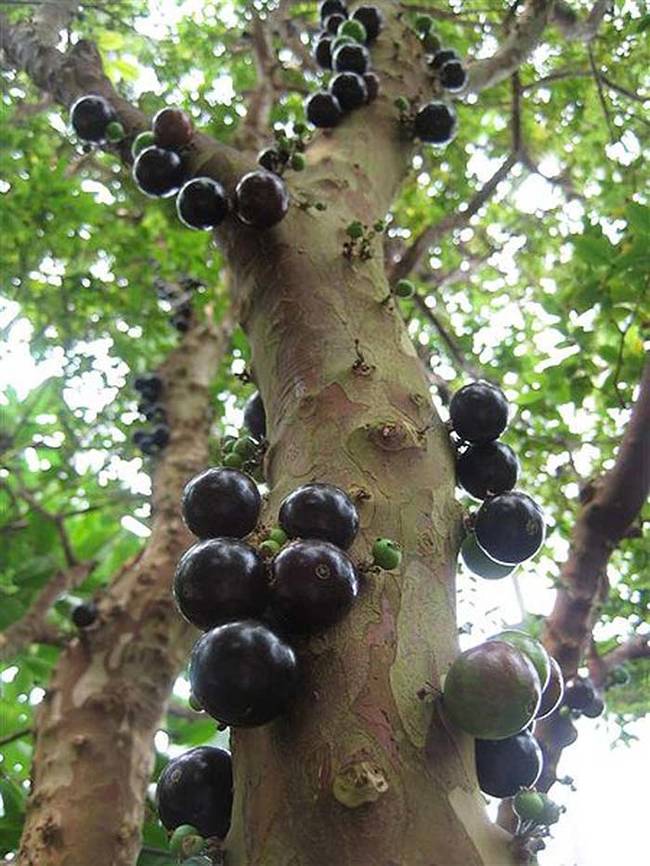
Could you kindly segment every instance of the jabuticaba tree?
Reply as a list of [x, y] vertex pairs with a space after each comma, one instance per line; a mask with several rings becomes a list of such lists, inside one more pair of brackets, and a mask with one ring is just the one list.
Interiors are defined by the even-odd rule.
[[[165, 192], [153, 169], [169, 162], [175, 187], [195, 176], [205, 178], [200, 191], [212, 201], [213, 222], [202, 219], [186, 187], [178, 211], [189, 225], [211, 225], [227, 269], [232, 309], [250, 344], [250, 369], [266, 412], [264, 474], [269, 487], [261, 518], [265, 526], [276, 525], [281, 501], [298, 486], [314, 480], [338, 485], [353, 499], [360, 516], [360, 531], [349, 553], [360, 567], [359, 596], [348, 615], [320, 635], [295, 641], [302, 677], [288, 712], [260, 727], [231, 729], [234, 788], [232, 823], [223, 845], [227, 866], [305, 866], [379, 864], [383, 866], [513, 866], [527, 856], [507, 832], [489, 821], [477, 783], [474, 739], [445, 717], [438, 699], [444, 677], [458, 653], [455, 588], [456, 558], [463, 535], [462, 511], [455, 497], [455, 447], [431, 400], [429, 375], [409, 335], [397, 298], [409, 296], [405, 280], [438, 238], [435, 230], [393, 263], [384, 254], [383, 220], [411, 175], [415, 129], [430, 142], [447, 140], [463, 118], [438, 101], [413, 123], [418, 110], [432, 99], [433, 34], [416, 34], [407, 5], [380, 1], [382, 29], [369, 46], [374, 81], [351, 80], [356, 96], [372, 87], [374, 99], [343, 116], [329, 97], [324, 127], [292, 157], [282, 180], [271, 182], [282, 198], [271, 215], [252, 212], [240, 179], [257, 169], [257, 147], [272, 138], [267, 115], [278, 89], [271, 37], [258, 17], [252, 30], [259, 77], [237, 147], [225, 145], [202, 133], [183, 130], [183, 179], [173, 156], [141, 150], [134, 174], [146, 192]], [[161, 370], [170, 439], [156, 459], [153, 533], [141, 556], [122, 572], [99, 599], [96, 621], [61, 656], [37, 721], [33, 784], [18, 860], [20, 866], [133, 866], [138, 855], [146, 789], [152, 769], [153, 736], [196, 633], [175, 611], [171, 591], [175, 563], [192, 541], [180, 518], [181, 491], [188, 479], [208, 466], [208, 387], [223, 353], [228, 331], [188, 322], [186, 336]], [[95, 46], [81, 41], [63, 55], [41, 26], [3, 21], [2, 43], [7, 59], [66, 108], [88, 93], [101, 96], [109, 106], [105, 124], [115, 123], [107, 147], [131, 167], [133, 138], [149, 129], [152, 120], [119, 96], [104, 73]], [[463, 66], [451, 56], [447, 91], [478, 94], [513, 75], [512, 149], [502, 166], [469, 206], [475, 214], [518, 161], [531, 160], [521, 141], [518, 69], [536, 47], [552, 17], [552, 4], [533, 0], [492, 57]], [[366, 568], [378, 537], [396, 541], [402, 553], [398, 570]], [[364, 54], [347, 43], [329, 58], [338, 73], [363, 72]], [[564, 15], [561, 28], [571, 40], [582, 23]], [[597, 3], [589, 20], [595, 32], [606, 10]], [[536, 675], [523, 659], [534, 692]], [[234, 200], [240, 219], [227, 211]]]

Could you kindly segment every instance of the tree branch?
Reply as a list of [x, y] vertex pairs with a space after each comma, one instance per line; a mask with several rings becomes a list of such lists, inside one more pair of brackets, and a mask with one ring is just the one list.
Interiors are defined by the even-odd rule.
[[626, 662], [638, 659], [650, 658], [650, 634], [639, 634], [630, 638], [605, 654], [600, 656], [593, 644], [587, 659], [590, 676], [597, 688], [602, 689], [605, 685], [609, 673]]
[[252, 148], [259, 146], [260, 142], [268, 133], [268, 124], [269, 114], [272, 109], [275, 89], [273, 82], [274, 74], [278, 61], [273, 47], [268, 18], [264, 22], [258, 14], [254, 14], [251, 34], [253, 53], [257, 75], [257, 84], [248, 97], [248, 105], [246, 115], [236, 137], [237, 142], [241, 147]]
[[551, 20], [557, 27], [566, 41], [576, 41], [589, 42], [595, 37], [606, 14], [612, 8], [612, 0], [596, 0], [591, 10], [585, 18], [581, 19], [568, 3], [563, 0], [555, 0], [552, 11]]

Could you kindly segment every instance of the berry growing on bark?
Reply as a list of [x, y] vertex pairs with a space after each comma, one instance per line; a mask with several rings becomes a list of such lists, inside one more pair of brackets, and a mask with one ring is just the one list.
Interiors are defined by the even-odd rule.
[[254, 617], [262, 613], [267, 603], [268, 588], [263, 561], [259, 553], [246, 543], [229, 538], [213, 538], [195, 544], [184, 553], [178, 564], [174, 580], [174, 596], [179, 609], [183, 616], [196, 627], [205, 630], [230, 620]]
[[96, 603], [92, 602], [84, 602], [76, 606], [72, 611], [71, 618], [74, 625], [81, 629], [88, 628], [96, 621], [98, 614], [98, 609]]
[[443, 49], [436, 52], [430, 62], [430, 65], [433, 69], [438, 70], [442, 68], [444, 64], [453, 60], [459, 60], [459, 55], [454, 49]]
[[119, 121], [111, 121], [106, 128], [106, 138], [108, 142], [115, 143], [120, 141], [124, 138], [125, 132], [124, 128]]
[[190, 750], [169, 762], [160, 775], [157, 787], [157, 803], [160, 820], [169, 831], [188, 823], [196, 828], [202, 836], [224, 838], [230, 826], [233, 794], [232, 764], [230, 754], [224, 750], [206, 746], [201, 746]]
[[369, 55], [367, 50], [364, 46], [357, 44], [344, 44], [334, 50], [333, 55], [333, 68], [338, 72], [350, 71], [362, 75], [368, 70], [369, 64]]
[[463, 65], [460, 60], [453, 59], [444, 63], [439, 71], [439, 79], [442, 87], [450, 92], [455, 93], [461, 91], [465, 85], [467, 80], [467, 74]]
[[565, 686], [563, 704], [573, 710], [583, 711], [592, 704], [596, 697], [596, 691], [590, 678], [585, 678], [577, 677], [568, 681]]
[[548, 826], [558, 822], [564, 809], [549, 798], [547, 794], [543, 793], [540, 793], [544, 803], [544, 808], [539, 820], [539, 823]]
[[105, 141], [107, 128], [116, 118], [116, 114], [109, 102], [103, 97], [96, 95], [90, 95], [79, 98], [72, 106], [70, 112], [70, 121], [72, 126], [79, 138], [85, 141], [100, 142]]
[[183, 168], [181, 158], [173, 151], [153, 146], [145, 149], [136, 158], [133, 168], [133, 177], [142, 192], [152, 197], [168, 197], [177, 192], [183, 181]]
[[527, 790], [521, 790], [515, 796], [513, 800], [513, 809], [516, 815], [523, 821], [538, 821], [541, 817], [544, 811], [544, 800], [542, 796], [535, 791]]
[[[336, 13], [329, 16], [324, 20], [323, 25], [326, 31], [332, 35], [339, 35], [339, 29], [343, 23], [347, 20], [347, 15]], [[346, 34], [340, 34], [341, 36]]]
[[394, 290], [395, 295], [403, 299], [408, 299], [414, 296], [415, 292], [415, 286], [413, 282], [407, 279], [401, 279], [396, 283]]
[[542, 690], [544, 690], [549, 681], [550, 673], [550, 656], [542, 644], [526, 632], [516, 629], [509, 629], [501, 632], [493, 636], [490, 640], [504, 641], [518, 649], [528, 657], [533, 664], [539, 677]]
[[592, 701], [582, 711], [582, 715], [588, 718], [597, 718], [604, 712], [605, 706], [604, 702], [599, 695], [595, 695]]
[[279, 152], [274, 148], [266, 148], [259, 153], [257, 160], [259, 165], [268, 171], [277, 172], [282, 162]]
[[182, 506], [183, 518], [190, 531], [201, 538], [215, 538], [219, 537], [242, 538], [254, 529], [259, 516], [261, 505], [261, 498], [256, 485], [249, 476], [235, 469], [225, 468], [209, 468], [193, 478], [186, 484], [182, 497]]
[[370, 103], [374, 101], [379, 94], [380, 86], [380, 82], [378, 76], [372, 72], [368, 72], [364, 74], [363, 79], [366, 86], [367, 96], [367, 102]]
[[514, 571], [516, 565], [506, 565], [496, 562], [487, 555], [478, 544], [474, 533], [470, 533], [464, 540], [460, 550], [461, 556], [465, 565], [472, 573], [485, 579], [500, 579], [509, 575]]
[[270, 540], [275, 541], [278, 545], [282, 546], [288, 541], [288, 537], [284, 530], [281, 527], [277, 526], [271, 529], [268, 536]]
[[540, 681], [532, 662], [515, 647], [500, 641], [489, 641], [460, 654], [452, 664], [444, 682], [443, 707], [448, 720], [462, 730], [476, 737], [496, 740], [509, 737], [523, 730], [533, 719], [539, 706], [541, 695]]
[[383, 25], [383, 17], [380, 11], [377, 7], [370, 5], [362, 5], [355, 10], [352, 14], [352, 19], [363, 24], [366, 32], [368, 41], [372, 41], [378, 37]]
[[366, 103], [368, 95], [366, 85], [364, 79], [354, 72], [340, 72], [330, 82], [330, 91], [337, 100], [344, 111], [352, 110], [360, 107]]
[[182, 109], [166, 107], [160, 110], [155, 116], [152, 123], [152, 128], [156, 145], [166, 149], [179, 149], [188, 145], [193, 137], [193, 126], [190, 118]]
[[197, 829], [191, 825], [185, 824], [175, 829], [169, 841], [169, 845], [171, 853], [175, 854], [179, 860], [187, 862], [188, 857], [198, 854], [205, 849], [205, 840], [199, 834]]
[[329, 16], [336, 13], [342, 14], [347, 17], [347, 8], [346, 3], [341, 0], [323, 0], [319, 8], [319, 14], [321, 21], [322, 21]]
[[195, 645], [191, 657], [189, 677], [192, 689], [206, 712], [220, 722], [231, 725], [247, 727], [263, 725], [284, 712], [295, 692], [298, 680], [298, 670], [295, 652], [279, 636], [257, 620], [244, 620], [222, 625], [204, 634]]
[[305, 103], [305, 111], [308, 121], [318, 128], [332, 128], [339, 123], [343, 115], [341, 107], [338, 101], [334, 95], [326, 91], [318, 91], [308, 97]]
[[240, 220], [246, 224], [259, 229], [268, 229], [280, 222], [287, 214], [289, 207], [289, 194], [283, 181], [276, 175], [267, 171], [258, 170], [250, 172], [242, 177], [236, 187], [234, 197], [236, 213]]
[[314, 57], [319, 66], [325, 69], [331, 69], [332, 65], [332, 39], [331, 35], [322, 35], [319, 38], [315, 46], [314, 53]]
[[145, 149], [154, 145], [154, 136], [152, 131], [148, 130], [140, 133], [135, 137], [131, 146], [131, 153], [133, 158], [135, 159], [139, 153]]
[[261, 396], [259, 392], [254, 392], [247, 401], [244, 410], [244, 416], [243, 421], [244, 425], [257, 440], [263, 440], [266, 435], [266, 415], [264, 406]]
[[203, 177], [193, 179], [184, 184], [179, 193], [176, 203], [178, 216], [184, 224], [191, 228], [206, 230], [213, 228], [221, 224], [228, 214], [229, 208], [228, 198], [224, 189], [221, 184], [210, 178]]
[[368, 38], [367, 32], [365, 27], [361, 21], [354, 19], [349, 19], [341, 22], [336, 32], [340, 36], [348, 36], [357, 43], [365, 44]]
[[514, 796], [522, 788], [534, 786], [540, 776], [543, 764], [542, 750], [533, 735], [526, 730], [514, 736], [498, 740], [476, 739], [475, 752], [477, 775], [481, 790], [488, 795], [501, 798]]
[[379, 538], [373, 543], [372, 551], [373, 563], [386, 571], [398, 568], [400, 564], [402, 555], [399, 545], [394, 540], [383, 538]]
[[343, 549], [349, 548], [357, 533], [359, 526], [359, 516], [354, 503], [342, 489], [328, 483], [310, 483], [297, 488], [285, 498], [281, 505], [279, 513], [279, 523], [290, 538], [321, 539], [328, 541]]
[[478, 543], [491, 558], [506, 564], [516, 564], [531, 558], [539, 549], [545, 537], [545, 526], [543, 512], [533, 499], [524, 493], [514, 491], [501, 494], [485, 501], [478, 512], [475, 523], [475, 530]]
[[557, 661], [551, 656], [549, 656], [550, 665], [549, 678], [548, 682], [542, 693], [541, 703], [536, 716], [537, 720], [545, 718], [555, 711], [562, 701], [564, 690], [564, 682], [561, 669]]
[[281, 549], [281, 545], [274, 540], [269, 538], [261, 542], [259, 546], [260, 554], [266, 559], [272, 559], [275, 555], [279, 553]]
[[456, 467], [458, 483], [471, 495], [478, 499], [484, 499], [489, 495], [499, 494], [511, 490], [515, 485], [518, 477], [519, 465], [516, 455], [510, 447], [500, 442], [490, 442], [485, 444], [471, 445], [458, 459]]
[[358, 580], [355, 566], [347, 555], [333, 544], [319, 540], [294, 541], [283, 548], [273, 560], [271, 582], [271, 610], [283, 627], [292, 633], [311, 633], [318, 632], [340, 621], [350, 609], [358, 592]]
[[454, 394], [450, 403], [450, 416], [454, 431], [461, 439], [473, 443], [485, 443], [497, 439], [506, 428], [508, 421], [508, 403], [502, 390], [488, 382], [478, 380], [468, 384]]
[[414, 121], [414, 130], [415, 136], [426, 143], [445, 144], [453, 138], [456, 126], [456, 116], [453, 107], [441, 101], [431, 101], [417, 112]]
[[144, 400], [150, 402], [155, 402], [161, 396], [164, 385], [162, 378], [156, 374], [147, 374], [149, 375], [138, 376], [134, 382], [134, 389], [139, 392]]

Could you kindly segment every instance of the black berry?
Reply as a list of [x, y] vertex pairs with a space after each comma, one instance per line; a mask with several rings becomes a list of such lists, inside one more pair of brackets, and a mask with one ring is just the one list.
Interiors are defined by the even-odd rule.
[[430, 62], [430, 66], [435, 70], [441, 69], [444, 64], [450, 61], [459, 59], [458, 53], [452, 49], [443, 49], [436, 52]]
[[76, 606], [72, 611], [71, 618], [74, 625], [81, 629], [90, 627], [96, 620], [98, 615], [98, 610], [97, 605], [93, 602], [85, 602]]
[[168, 830], [173, 830], [180, 826], [190, 824], [204, 837], [225, 837], [230, 826], [233, 794], [232, 764], [230, 754], [224, 750], [206, 746], [191, 749], [168, 763], [160, 775], [157, 786], [157, 806], [161, 821]]
[[282, 162], [279, 152], [274, 148], [266, 148], [259, 153], [257, 160], [260, 166], [270, 172], [277, 172]]
[[277, 224], [286, 216], [289, 206], [289, 194], [283, 181], [276, 175], [268, 171], [258, 170], [249, 173], [242, 177], [235, 190], [235, 209], [240, 220], [248, 225], [261, 229], [267, 229]]
[[439, 77], [441, 85], [447, 90], [451, 92], [457, 92], [463, 89], [467, 80], [467, 74], [462, 64], [459, 60], [450, 60], [443, 64], [439, 71]]
[[170, 439], [170, 428], [165, 424], [157, 425], [152, 432], [151, 437], [154, 444], [160, 448], [166, 447]]
[[161, 449], [153, 440], [152, 436], [149, 434], [145, 437], [144, 437], [139, 446], [142, 453], [148, 456], [153, 456], [159, 454]]
[[70, 122], [79, 138], [85, 141], [101, 142], [105, 140], [108, 125], [116, 119], [116, 115], [110, 103], [101, 96], [92, 95], [81, 97], [72, 105], [70, 113]]
[[372, 41], [377, 38], [382, 28], [383, 22], [383, 18], [381, 12], [377, 7], [369, 5], [364, 5], [357, 8], [352, 14], [352, 18], [362, 23], [366, 30], [368, 41]]
[[604, 702], [600, 696], [595, 695], [591, 703], [582, 710], [582, 714], [586, 717], [591, 718], [597, 718], [604, 712], [605, 706]]
[[134, 389], [140, 393], [143, 399], [149, 402], [154, 402], [162, 395], [164, 384], [162, 378], [156, 374], [150, 374], [137, 377], [134, 382]]
[[476, 768], [480, 788], [485, 793], [491, 796], [502, 798], [514, 796], [521, 788], [534, 786], [541, 773], [543, 762], [541, 749], [533, 735], [527, 730], [508, 738], [499, 740], [488, 740], [476, 739], [475, 744]]
[[151, 146], [142, 151], [137, 157], [133, 166], [133, 176], [140, 190], [151, 197], [168, 197], [177, 192], [183, 181], [183, 170], [181, 158], [173, 151]]
[[335, 13], [323, 20], [323, 26], [327, 32], [332, 35], [336, 34], [341, 24], [345, 22], [347, 18], [347, 14]]
[[368, 95], [366, 85], [364, 79], [354, 72], [340, 72], [331, 81], [329, 86], [331, 92], [336, 98], [344, 112], [358, 108], [366, 103]]
[[359, 518], [357, 510], [352, 501], [344, 491], [334, 485], [323, 483], [312, 483], [301, 486], [288, 495], [281, 504], [279, 515], [279, 523], [290, 538], [317, 539], [327, 540], [345, 550], [353, 543], [359, 527]]
[[426, 143], [443, 144], [449, 142], [454, 135], [456, 124], [456, 117], [454, 109], [445, 103], [438, 101], [432, 101], [419, 110], [414, 120], [414, 131], [416, 136]]
[[368, 72], [364, 74], [363, 79], [365, 83], [367, 92], [367, 99], [368, 103], [373, 102], [379, 94], [380, 86], [380, 81], [378, 76], [372, 72]]
[[333, 52], [333, 67], [338, 72], [350, 71], [362, 75], [368, 70], [369, 64], [369, 55], [367, 49], [363, 46], [359, 44], [343, 44]]
[[591, 679], [576, 677], [566, 683], [563, 700], [563, 704], [574, 710], [583, 711], [590, 706], [596, 697], [596, 692]]
[[340, 121], [342, 117], [342, 112], [341, 107], [336, 97], [326, 91], [318, 91], [306, 99], [305, 106], [305, 111], [308, 121], [318, 128], [331, 128], [337, 125]]
[[221, 184], [210, 178], [204, 177], [190, 180], [181, 188], [176, 203], [178, 216], [184, 224], [191, 228], [207, 230], [215, 227], [222, 223], [228, 213], [229, 207], [227, 195]]
[[471, 445], [459, 458], [457, 462], [457, 479], [459, 484], [469, 493], [477, 499], [485, 499], [488, 494], [499, 494], [510, 490], [515, 486], [518, 475], [519, 466], [517, 458], [514, 452], [509, 446], [499, 442], [490, 442], [485, 444]]
[[181, 333], [185, 333], [189, 330], [191, 326], [190, 321], [186, 316], [178, 314], [173, 315], [170, 320], [172, 325], [177, 331]]
[[320, 4], [319, 11], [320, 20], [323, 21], [332, 14], [341, 14], [347, 17], [347, 8], [345, 3], [340, 0], [325, 0]]
[[559, 665], [555, 659], [549, 655], [550, 667], [550, 674], [548, 682], [543, 690], [540, 706], [536, 715], [537, 719], [545, 718], [555, 711], [562, 701], [564, 690], [564, 682], [562, 672]]
[[195, 645], [191, 657], [189, 674], [192, 691], [206, 712], [222, 723], [246, 727], [263, 725], [284, 712], [297, 687], [298, 673], [296, 656], [290, 646], [266, 626], [255, 620], [244, 620], [222, 625], [204, 634]]
[[508, 421], [508, 403], [501, 389], [485, 381], [476, 381], [465, 386], [455, 393], [450, 403], [450, 417], [455, 432], [461, 439], [474, 443], [483, 443], [497, 439], [506, 428]]
[[332, 65], [332, 54], [331, 50], [332, 46], [332, 38], [328, 35], [324, 35], [319, 38], [315, 46], [314, 53], [314, 57], [319, 66], [325, 69], [331, 69]]
[[152, 128], [156, 145], [162, 148], [171, 149], [177, 149], [187, 146], [193, 137], [193, 127], [191, 119], [183, 110], [176, 108], [164, 108], [155, 115], [152, 124]]
[[133, 433], [131, 438], [133, 443], [138, 446], [149, 437], [145, 430], [138, 430]]
[[282, 549], [273, 559], [271, 586], [271, 609], [288, 632], [303, 633], [317, 632], [340, 621], [350, 609], [358, 592], [358, 580], [355, 567], [349, 557], [335, 545], [321, 540], [294, 541]]
[[475, 523], [475, 529], [477, 541], [487, 554], [498, 562], [512, 564], [523, 562], [533, 556], [541, 546], [545, 535], [545, 524], [542, 510], [533, 499], [524, 493], [514, 491], [501, 494], [485, 501], [478, 512]]
[[205, 630], [231, 620], [257, 616], [263, 612], [267, 604], [268, 588], [263, 560], [256, 550], [244, 542], [228, 538], [214, 538], [199, 542], [187, 550], [179, 561], [174, 580], [174, 595], [180, 611], [187, 620], [197, 627]]
[[254, 529], [259, 516], [261, 505], [261, 497], [255, 484], [249, 476], [235, 469], [221, 468], [209, 468], [193, 478], [185, 486], [182, 497], [182, 505], [183, 517], [190, 531], [201, 538], [212, 538], [221, 537], [242, 538]]
[[244, 425], [257, 440], [263, 440], [266, 435], [266, 415], [264, 406], [261, 396], [259, 392], [254, 392], [247, 401], [244, 410], [244, 416], [243, 421]]
[[155, 403], [157, 404], [146, 404], [142, 409], [142, 414], [145, 416], [146, 420], [155, 423], [165, 423], [167, 419], [166, 411], [162, 405]]

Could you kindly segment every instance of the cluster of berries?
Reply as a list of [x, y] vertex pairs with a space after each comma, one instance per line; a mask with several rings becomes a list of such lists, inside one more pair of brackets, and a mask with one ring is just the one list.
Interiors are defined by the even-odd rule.
[[170, 320], [171, 326], [180, 333], [186, 333], [191, 328], [192, 318], [191, 292], [201, 286], [198, 281], [188, 277], [180, 280], [180, 288], [161, 279], [157, 278], [154, 282], [155, 291], [160, 300], [169, 304], [172, 309]]
[[605, 706], [603, 699], [598, 693], [592, 680], [588, 677], [581, 677], [577, 676], [567, 682], [562, 706], [567, 708], [572, 717], [584, 716], [590, 718], [597, 718], [603, 713]]
[[[165, 198], [177, 194], [176, 203], [178, 216], [184, 224], [193, 229], [210, 230], [220, 225], [231, 212], [244, 224], [261, 229], [271, 228], [285, 217], [289, 207], [289, 194], [282, 180], [272, 172], [252, 171], [243, 176], [237, 184], [231, 201], [222, 184], [210, 177], [186, 178], [187, 157], [195, 134], [191, 118], [181, 109], [168, 107], [161, 110], [154, 117], [151, 130], [140, 133], [132, 142], [133, 176], [140, 190], [148, 196]], [[71, 108], [71, 123], [78, 136], [84, 140], [99, 143], [108, 140], [109, 128], [114, 121], [115, 113], [109, 102], [101, 96], [90, 95], [79, 98]]]
[[137, 409], [147, 422], [155, 425], [152, 430], [138, 430], [133, 433], [132, 440], [144, 455], [155, 455], [161, 452], [168, 444], [170, 437], [170, 431], [167, 421], [167, 413], [161, 401], [164, 388], [163, 380], [156, 373], [137, 377], [134, 382], [134, 387], [141, 397]]
[[457, 441], [458, 455], [456, 467], [458, 483], [474, 498], [484, 500], [473, 520], [473, 528], [461, 545], [461, 555], [468, 569], [479, 576], [489, 579], [498, 579], [512, 573], [518, 564], [532, 557], [539, 549], [545, 537], [545, 524], [543, 512], [537, 503], [527, 494], [513, 490], [518, 478], [519, 468], [517, 457], [509, 446], [497, 441], [506, 428], [509, 415], [509, 407], [505, 396], [499, 388], [485, 381], [476, 381], [461, 388], [453, 397], [450, 404], [450, 422]]
[[305, 166], [305, 159], [304, 152], [306, 148], [308, 131], [307, 126], [299, 121], [293, 124], [293, 136], [289, 136], [282, 128], [274, 131], [276, 142], [274, 146], [263, 149], [258, 155], [258, 163], [266, 170], [282, 176], [287, 168], [297, 171], [303, 170]]
[[381, 30], [383, 22], [381, 13], [377, 7], [368, 5], [359, 6], [350, 17], [346, 4], [340, 0], [324, 0], [319, 8], [322, 30], [317, 37], [313, 56], [322, 68], [335, 71], [327, 90], [320, 90], [306, 98], [305, 109], [307, 118], [315, 127], [332, 128], [338, 124], [346, 112], [353, 110], [373, 101], [379, 93], [379, 79], [370, 69], [370, 56], [366, 45], [376, 39]]

